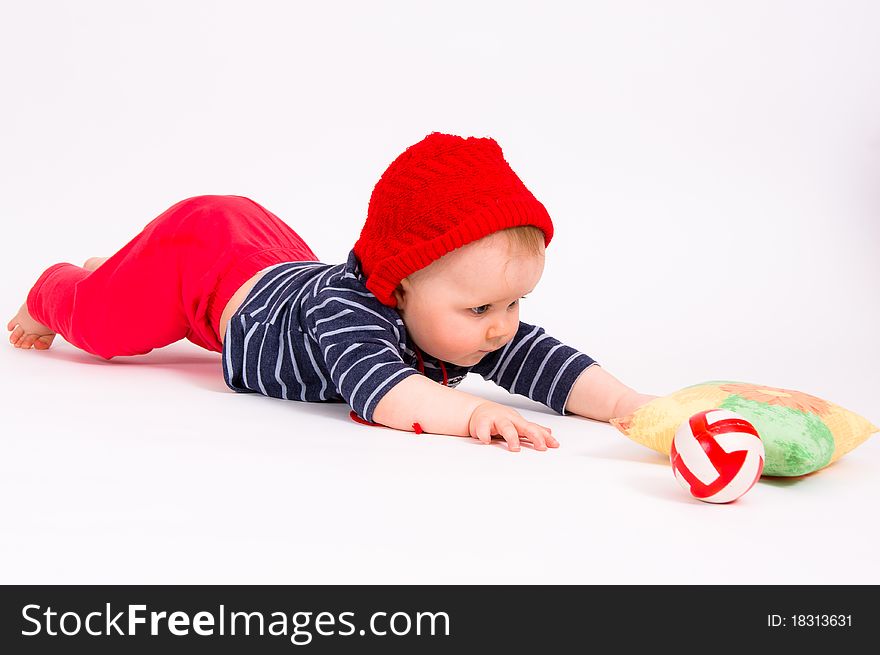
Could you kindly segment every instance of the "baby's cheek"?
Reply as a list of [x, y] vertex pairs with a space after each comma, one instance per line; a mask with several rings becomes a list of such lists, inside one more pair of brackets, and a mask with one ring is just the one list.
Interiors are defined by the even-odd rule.
[[475, 322], [463, 321], [456, 321], [447, 325], [445, 332], [450, 346], [465, 353], [471, 353], [484, 347], [480, 331], [476, 327]]

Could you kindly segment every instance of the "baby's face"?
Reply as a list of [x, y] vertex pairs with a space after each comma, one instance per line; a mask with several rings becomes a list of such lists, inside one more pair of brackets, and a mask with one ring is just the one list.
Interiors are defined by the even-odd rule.
[[534, 289], [543, 273], [544, 256], [527, 253], [508, 244], [508, 236], [497, 232], [445, 255], [402, 281], [401, 288], [395, 291], [399, 312], [412, 339], [422, 351], [443, 361], [463, 366], [474, 366], [490, 351], [500, 349], [514, 337], [519, 326], [519, 299]]

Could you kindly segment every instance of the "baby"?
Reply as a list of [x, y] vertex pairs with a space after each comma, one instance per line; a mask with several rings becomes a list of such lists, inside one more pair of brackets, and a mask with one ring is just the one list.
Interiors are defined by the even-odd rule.
[[498, 144], [491, 138], [462, 137], [433, 132], [394, 159], [373, 190], [364, 227], [345, 264], [322, 264], [295, 231], [265, 208], [242, 196], [196, 196], [169, 208], [112, 257], [88, 259], [82, 267], [66, 263], [52, 265], [39, 277], [17, 315], [9, 322], [10, 342], [18, 348], [48, 349], [57, 332], [75, 346], [106, 359], [146, 353], [184, 338], [221, 355], [224, 380], [231, 389], [291, 400], [348, 402], [354, 421], [409, 431], [468, 436], [489, 444], [493, 437], [504, 438], [510, 451], [519, 451], [521, 438], [539, 451], [559, 446], [548, 427], [529, 421], [512, 408], [454, 389], [472, 371], [510, 391], [530, 398], [562, 414], [571, 413], [603, 421], [628, 414], [655, 397], [628, 388], [582, 353], [519, 319], [520, 300], [535, 289], [543, 273], [545, 250], [554, 233], [549, 214], [508, 165]]

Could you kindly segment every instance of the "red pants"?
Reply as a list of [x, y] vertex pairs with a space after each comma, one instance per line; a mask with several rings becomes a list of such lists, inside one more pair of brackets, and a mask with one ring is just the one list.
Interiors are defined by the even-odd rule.
[[69, 263], [57, 263], [43, 272], [27, 296], [27, 308], [33, 317], [81, 349], [109, 360], [114, 356], [143, 354], [185, 338], [208, 350], [223, 352], [219, 332], [219, 319], [229, 299], [242, 284], [263, 268], [285, 261], [318, 261], [310, 248], [284, 221], [248, 198], [231, 195], [204, 195], [181, 200], [152, 221], [132, 240], [93, 272]]

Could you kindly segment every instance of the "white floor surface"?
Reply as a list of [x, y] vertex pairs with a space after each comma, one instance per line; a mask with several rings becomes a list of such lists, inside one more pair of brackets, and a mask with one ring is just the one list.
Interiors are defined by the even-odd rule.
[[780, 583], [880, 583], [877, 561], [880, 439], [873, 439], [818, 474], [790, 481], [763, 479], [737, 502], [719, 507], [690, 499], [677, 484], [665, 458], [629, 440], [608, 424], [558, 415], [470, 375], [462, 388], [506, 402], [552, 427], [562, 444], [556, 451], [508, 453], [500, 442], [489, 447], [461, 437], [410, 434], [353, 423], [344, 404], [304, 404], [233, 392], [224, 385], [217, 356], [184, 341], [142, 357], [105, 362], [58, 340], [48, 353], [0, 348], [4, 388], [6, 420], [0, 484], [4, 538], [0, 544], [0, 579], [7, 583]]

